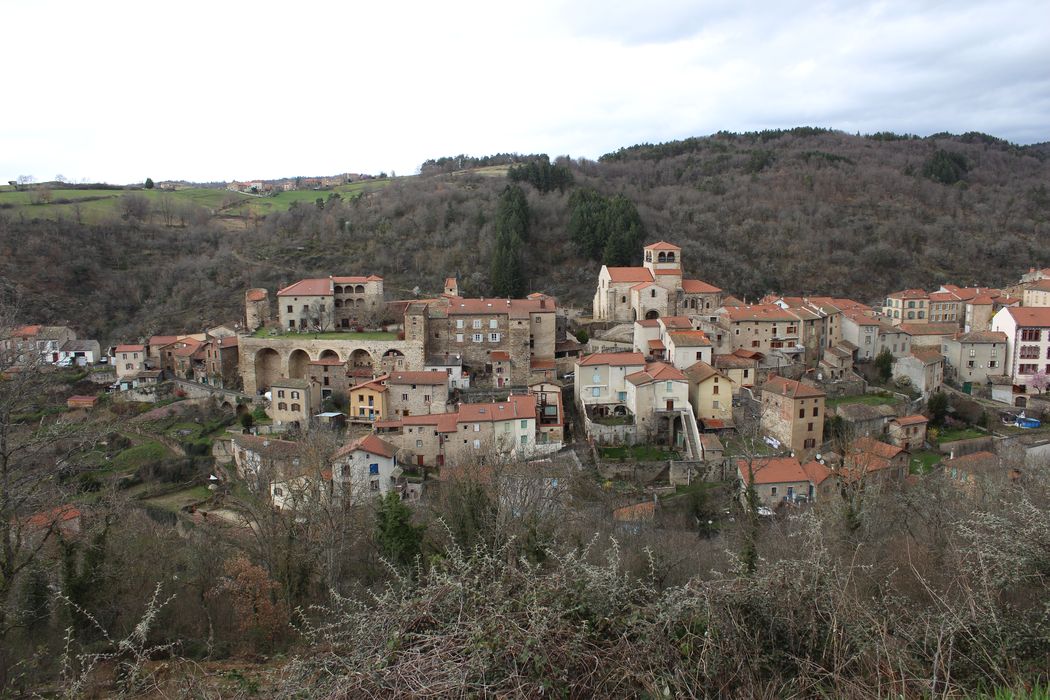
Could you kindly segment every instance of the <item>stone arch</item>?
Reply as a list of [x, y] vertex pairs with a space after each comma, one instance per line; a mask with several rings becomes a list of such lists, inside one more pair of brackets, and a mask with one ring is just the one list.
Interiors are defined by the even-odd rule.
[[269, 389], [273, 382], [279, 379], [281, 375], [281, 359], [280, 355], [276, 350], [267, 347], [257, 351], [254, 359], [256, 387], [260, 391]]
[[666, 253], [661, 251], [658, 255], [658, 263], [662, 263], [666, 262]]
[[1022, 395], [1017, 395], [1014, 400], [1014, 406], [1017, 407], [1023, 407], [1021, 408], [1027, 407], [1028, 400], [1026, 396]]
[[307, 352], [301, 349], [295, 349], [290, 354], [288, 360], [288, 377], [295, 379], [302, 379], [306, 377], [308, 363], [310, 362], [310, 358]]
[[220, 403], [220, 408], [224, 410], [232, 410], [233, 406], [229, 400], [225, 400]]
[[359, 348], [352, 352], [347, 362], [348, 366], [352, 369], [360, 369], [364, 368], [374, 370], [375, 366], [375, 361], [371, 354], [366, 350]]
[[354, 301], [354, 305], [357, 309], [364, 306], [364, 300], [360, 298], [359, 298]]
[[341, 358], [337, 351], [330, 349], [322, 350], [319, 356], [319, 360], [336, 359], [341, 359]]
[[666, 257], [666, 262], [670, 263], [674, 263], [675, 261], [675, 253], [672, 251], [668, 251]]
[[388, 349], [383, 355], [381, 359], [381, 364], [383, 372], [391, 372], [405, 369], [405, 355], [400, 351], [396, 349]]
[[654, 309], [650, 309], [652, 310], [647, 311], [645, 315], [645, 320], [651, 320], [658, 319], [660, 315], [658, 311]]
[[363, 285], [356, 285], [355, 290], [354, 288], [354, 293], [359, 294], [363, 294], [365, 290]]
[[335, 285], [333, 289], [333, 293], [336, 294], [343, 294], [343, 287], [340, 285]]

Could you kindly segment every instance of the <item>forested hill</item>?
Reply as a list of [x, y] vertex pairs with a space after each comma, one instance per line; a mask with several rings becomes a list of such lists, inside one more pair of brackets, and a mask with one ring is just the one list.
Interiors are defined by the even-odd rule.
[[[869, 302], [894, 289], [951, 282], [999, 285], [1012, 281], [1031, 265], [1050, 265], [1050, 151], [1046, 144], [1021, 148], [982, 134], [920, 138], [882, 134], [865, 137], [809, 128], [736, 135], [725, 133], [664, 144], [635, 146], [605, 155], [598, 162], [558, 159], [553, 165], [525, 156], [435, 158], [422, 175], [395, 179], [384, 188], [364, 193], [317, 193], [321, 202], [298, 202], [270, 216], [161, 216], [154, 211], [122, 212], [88, 225], [50, 214], [46, 204], [0, 210], [0, 280], [25, 298], [27, 320], [69, 323], [104, 340], [193, 328], [240, 317], [243, 289], [249, 285], [275, 287], [305, 275], [376, 273], [385, 277], [391, 297], [437, 292], [445, 276], [457, 275], [466, 294], [492, 295], [491, 264], [507, 167], [519, 168], [528, 211], [527, 239], [521, 249], [525, 287], [552, 293], [567, 303], [589, 308], [603, 250], [592, 245], [589, 253], [574, 242], [573, 206], [603, 200], [621, 213], [633, 203], [644, 240], [667, 239], [683, 246], [687, 273], [749, 298], [768, 292], [846, 294]], [[445, 172], [452, 161], [480, 166], [473, 170]]]

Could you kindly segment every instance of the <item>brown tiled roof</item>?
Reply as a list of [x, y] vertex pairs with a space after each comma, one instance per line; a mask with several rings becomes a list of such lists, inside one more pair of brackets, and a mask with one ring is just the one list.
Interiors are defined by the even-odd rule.
[[904, 451], [902, 448], [879, 441], [867, 436], [855, 439], [852, 445], [853, 450], [858, 453], [870, 453], [887, 460], [892, 459]]
[[797, 316], [790, 311], [786, 310], [775, 304], [759, 304], [750, 306], [726, 307], [724, 314], [732, 322], [749, 321], [781, 321], [790, 322], [799, 320]]
[[935, 349], [928, 349], [920, 347], [912, 350], [910, 354], [921, 361], [925, 365], [933, 364], [939, 362], [943, 362], [944, 357], [940, 352]]
[[653, 277], [648, 268], [642, 267], [606, 267], [611, 281], [615, 283], [626, 283], [649, 282], [653, 281]]
[[410, 384], [433, 385], [442, 385], [447, 383], [448, 379], [447, 375], [442, 372], [428, 371], [400, 371], [390, 373], [388, 383], [399, 385]]
[[922, 424], [928, 422], [928, 418], [922, 415], [916, 414], [905, 416], [892, 419], [891, 422], [901, 426], [908, 426]]
[[646, 363], [644, 356], [640, 353], [635, 353], [595, 353], [581, 358], [579, 362], [580, 366], [603, 365], [621, 366], [630, 365], [635, 365], [644, 366]]
[[746, 369], [754, 367], [757, 361], [753, 359], [744, 358], [734, 354], [719, 354], [713, 356], [713, 361], [715, 366], [721, 368]]
[[708, 363], [699, 361], [689, 367], [684, 371], [685, 375], [692, 381], [697, 382], [702, 382], [714, 376], [726, 378], [726, 376]]
[[659, 319], [644, 319], [635, 321], [635, 324], [645, 328], [659, 327]]
[[615, 521], [620, 522], [649, 522], [653, 520], [655, 516], [655, 502], [650, 500], [635, 504], [621, 507], [614, 510], [612, 514]]
[[554, 313], [557, 305], [553, 299], [545, 296], [540, 298], [521, 299], [448, 297], [442, 300], [438, 300], [438, 304], [447, 303], [447, 312], [449, 316], [461, 315], [506, 314], [513, 318], [524, 318], [533, 313]]
[[767, 392], [774, 393], [791, 398], [814, 398], [826, 396], [825, 392], [793, 380], [778, 376], [773, 376], [761, 386], [762, 391]]
[[314, 278], [312, 279], [304, 279], [294, 283], [278, 291], [276, 296], [328, 296], [333, 294], [333, 280], [330, 278]]
[[802, 469], [813, 484], [818, 485], [832, 475], [832, 471], [826, 466], [814, 460], [802, 465]]
[[116, 346], [115, 352], [145, 352], [145, 347], [140, 344], [126, 344]]
[[644, 370], [639, 371], [626, 376], [625, 379], [635, 385], [639, 386], [655, 382], [664, 381], [685, 381], [686, 377], [683, 373], [672, 365], [661, 362], [651, 362], [646, 365]]
[[751, 462], [750, 475], [747, 460], [738, 460], [736, 464], [740, 477], [746, 481], [752, 477], [752, 484], [776, 484], [780, 483], [810, 481], [799, 460], [793, 457], [773, 457], [756, 459]]
[[656, 320], [660, 321], [667, 330], [692, 330], [692, 322], [687, 316], [667, 316]]
[[707, 293], [714, 293], [721, 292], [721, 289], [701, 280], [691, 279], [682, 279], [682, 291], [688, 294]]
[[247, 292], [246, 297], [247, 301], [255, 302], [264, 300], [267, 295], [267, 291], [264, 289], [252, 289]]
[[953, 339], [957, 341], [971, 343], [1005, 343], [1007, 339], [1006, 333], [995, 331], [973, 331], [968, 333], [958, 334]]
[[534, 370], [546, 370], [553, 369], [557, 366], [553, 359], [533, 358], [530, 362], [530, 368]]
[[382, 277], [372, 274], [373, 275], [361, 276], [334, 276], [331, 278], [334, 284], [362, 284], [372, 282], [383, 281]]
[[908, 289], [894, 292], [887, 294], [888, 298], [901, 299], [912, 299], [927, 298], [928, 295], [926, 291], [921, 289]]
[[957, 334], [959, 326], [955, 323], [902, 323], [897, 327], [901, 330], [913, 336], [952, 335]]
[[647, 249], [660, 250], [669, 250], [680, 251], [681, 247], [671, 243], [662, 240], [645, 246], [643, 247]]
[[363, 451], [389, 458], [392, 458], [396, 452], [396, 448], [372, 433], [356, 440], [353, 442], [340, 448], [333, 456], [337, 458], [356, 451]]
[[1021, 327], [1050, 327], [1050, 307], [1007, 307], [1009, 313], [1013, 318], [1016, 324]]
[[712, 343], [704, 332], [699, 330], [693, 330], [689, 331], [673, 331], [666, 334], [676, 346], [685, 347], [700, 347], [711, 346]]

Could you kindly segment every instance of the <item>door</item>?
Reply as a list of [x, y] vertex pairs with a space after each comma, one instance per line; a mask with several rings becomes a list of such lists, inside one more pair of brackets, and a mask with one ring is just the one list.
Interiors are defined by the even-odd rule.
[[424, 466], [424, 456], [420, 454], [421, 455], [417, 455], [417, 465], [421, 467]]
[[674, 409], [674, 399], [670, 399], [666, 401], [666, 410], [669, 411], [673, 411]]

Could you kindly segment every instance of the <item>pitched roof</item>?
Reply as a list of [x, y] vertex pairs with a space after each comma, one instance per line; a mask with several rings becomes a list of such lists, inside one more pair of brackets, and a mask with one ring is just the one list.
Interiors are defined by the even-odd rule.
[[667, 333], [667, 337], [677, 346], [682, 347], [702, 347], [711, 346], [712, 343], [704, 332], [699, 330], [691, 330], [689, 331], [672, 331]]
[[460, 404], [454, 415], [457, 423], [475, 423], [480, 422], [535, 418], [537, 409], [537, 400], [534, 394], [510, 395], [507, 400], [502, 402], [471, 404]]
[[801, 466], [803, 470], [809, 479], [814, 485], [818, 485], [832, 475], [832, 471], [825, 465], [815, 460], [812, 460]]
[[373, 434], [368, 434], [340, 448], [334, 455], [334, 457], [340, 457], [356, 451], [363, 451], [389, 458], [394, 457], [397, 448]]
[[912, 350], [910, 354], [925, 365], [933, 364], [944, 361], [944, 357], [937, 349], [919, 347]]
[[304, 279], [294, 283], [278, 291], [276, 296], [328, 296], [333, 294], [333, 280], [330, 278], [313, 278], [311, 279]]
[[443, 385], [447, 383], [448, 379], [447, 375], [443, 372], [429, 371], [399, 371], [390, 373], [387, 383], [400, 385], [405, 384], [438, 385]]
[[506, 314], [512, 318], [526, 318], [532, 313], [554, 313], [556, 309], [555, 299], [545, 296], [524, 299], [490, 298], [468, 298], [451, 296], [438, 300], [429, 307], [436, 310], [443, 308], [449, 316], [492, 314], [499, 315]]
[[722, 291], [721, 289], [701, 280], [691, 279], [682, 279], [682, 291], [688, 294], [705, 293], [717, 293]]
[[959, 325], [955, 323], [902, 323], [897, 327], [910, 335], [914, 336], [953, 335], [958, 332]]
[[613, 510], [612, 515], [614, 520], [618, 522], [649, 522], [654, 520], [656, 503], [652, 500], [648, 500], [640, 503], [624, 506]]
[[371, 282], [383, 281], [382, 277], [372, 274], [365, 276], [335, 276], [331, 277], [332, 282], [336, 284], [361, 284]]
[[663, 381], [686, 381], [686, 376], [679, 370], [672, 365], [661, 362], [652, 362], [647, 364], [644, 369], [626, 376], [626, 380], [637, 386]]
[[276, 378], [271, 383], [273, 387], [282, 388], [305, 389], [310, 389], [310, 383], [308, 380], [297, 378]]
[[664, 250], [671, 250], [680, 251], [681, 247], [663, 240], [644, 246], [645, 249]]
[[716, 376], [726, 378], [724, 374], [705, 362], [699, 361], [686, 369], [684, 373], [691, 381], [699, 383]]
[[890, 293], [887, 298], [902, 299], [912, 299], [927, 298], [928, 296], [927, 291], [920, 289], [906, 289], [899, 291]]
[[267, 294], [267, 290], [263, 289], [250, 289], [246, 294], [246, 300], [252, 302], [261, 301], [266, 298]]
[[735, 354], [718, 354], [713, 356], [713, 362], [716, 367], [728, 369], [744, 369], [753, 368], [757, 363], [757, 359], [745, 358]]
[[643, 319], [635, 321], [635, 324], [642, 327], [649, 328], [659, 327], [659, 319]]
[[1039, 291], [1050, 291], [1050, 279], [1042, 279], [1034, 282], [1028, 285], [1026, 288]]
[[801, 383], [797, 381], [774, 375], [764, 383], [760, 389], [764, 392], [774, 393], [791, 398], [809, 398], [826, 397], [825, 392]]
[[890, 423], [895, 423], [900, 426], [907, 426], [916, 425], [928, 422], [928, 418], [919, 414], [910, 415], [891, 419]]
[[960, 342], [971, 343], [1005, 343], [1007, 339], [1006, 333], [995, 331], [973, 331], [968, 333], [957, 334], [953, 339]]
[[793, 313], [775, 304], [756, 304], [747, 306], [723, 307], [723, 313], [731, 322], [752, 321], [796, 321], [800, 319]]
[[692, 322], [687, 316], [666, 316], [656, 320], [658, 320], [667, 330], [692, 330]]
[[632, 365], [645, 366], [646, 362], [644, 356], [640, 353], [596, 353], [583, 357], [578, 361], [581, 366], [603, 365], [620, 366], [627, 366]]
[[653, 281], [653, 277], [648, 268], [642, 267], [605, 267], [608, 273], [611, 281], [615, 283], [626, 283], [649, 282]]
[[877, 440], [868, 436], [863, 436], [853, 441], [852, 446], [853, 451], [857, 453], [868, 453], [873, 454], [883, 459], [890, 460], [897, 456], [904, 451], [902, 448]]
[[1008, 312], [1014, 319], [1016, 325], [1024, 327], [1050, 327], [1050, 307], [1006, 307]]
[[145, 350], [144, 345], [138, 344], [127, 344], [115, 346], [115, 352], [144, 352]]
[[746, 481], [750, 478], [752, 484], [776, 484], [780, 483], [809, 481], [809, 477], [796, 457], [772, 457], [766, 458], [754, 459], [751, 463], [749, 471], [747, 460], [738, 460], [736, 464], [740, 477]]

